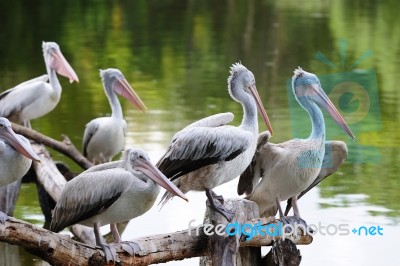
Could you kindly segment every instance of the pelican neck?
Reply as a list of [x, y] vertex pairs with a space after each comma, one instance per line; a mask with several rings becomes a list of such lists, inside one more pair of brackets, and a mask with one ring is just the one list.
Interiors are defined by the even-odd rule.
[[111, 82], [107, 80], [105, 81], [103, 81], [105, 90], [111, 109], [111, 117], [119, 120], [123, 119], [123, 114], [121, 105], [116, 94], [113, 90], [113, 87]]

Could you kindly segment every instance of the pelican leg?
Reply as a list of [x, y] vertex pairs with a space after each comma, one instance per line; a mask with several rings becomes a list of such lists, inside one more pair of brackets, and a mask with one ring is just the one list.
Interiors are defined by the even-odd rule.
[[114, 239], [114, 242], [119, 244], [120, 242], [121, 244], [121, 240], [120, 235], [118, 231], [117, 227], [115, 223], [111, 223], [110, 225], [110, 229]]
[[292, 205], [293, 209], [293, 213], [295, 217], [300, 218], [299, 207], [298, 209], [297, 200], [297, 196], [295, 196], [291, 198]]
[[297, 203], [297, 196], [295, 196], [290, 199], [292, 199], [292, 203], [294, 218], [297, 219], [298, 224], [301, 224], [305, 226], [306, 228], [307, 226], [307, 225], [306, 221], [301, 218], [300, 216], [299, 209]]
[[284, 214], [281, 207], [280, 203], [281, 201], [279, 197], [276, 198], [276, 203], [279, 213], [279, 217], [282, 218], [284, 217]]
[[117, 224], [113, 223], [110, 224], [110, 229], [113, 236], [114, 240], [115, 243], [120, 245], [123, 250], [132, 256], [133, 256], [141, 250], [138, 244], [134, 242], [124, 241], [122, 243], [121, 239], [117, 226]]
[[210, 189], [206, 189], [205, 191], [208, 199], [207, 204], [209, 206], [215, 211], [219, 213], [224, 216], [227, 220], [227, 221], [231, 221], [235, 213], [231, 212], [225, 208], [219, 199], [214, 199], [213, 195], [215, 195], [215, 193]]
[[[284, 224], [287, 224], [292, 225], [293, 229], [294, 228], [298, 225], [303, 225], [306, 229], [307, 227], [307, 223], [301, 218], [300, 217], [299, 209], [297, 203], [297, 196], [295, 196], [291, 198], [291, 200], [293, 208], [294, 215], [292, 216], [285, 216], [282, 210], [280, 203], [280, 198], [277, 198], [276, 201], [278, 207], [280, 219]], [[289, 231], [289, 228], [285, 228], [288, 229]]]
[[5, 224], [5, 220], [6, 222], [9, 218], [8, 215], [0, 211], [0, 224]]
[[104, 253], [106, 260], [107, 264], [110, 261], [116, 262], [116, 248], [109, 245], [106, 243], [105, 242], [100, 232], [100, 225], [97, 223], [95, 223], [94, 226], [94, 231], [96, 240], [96, 244], [101, 247]]

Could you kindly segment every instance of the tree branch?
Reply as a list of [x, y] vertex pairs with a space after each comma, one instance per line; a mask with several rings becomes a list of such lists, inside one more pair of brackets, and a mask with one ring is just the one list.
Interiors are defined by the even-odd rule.
[[93, 164], [84, 157], [80, 152], [73, 144], [70, 140], [66, 135], [62, 135], [64, 141], [59, 141], [55, 140], [32, 129], [13, 123], [12, 124], [13, 130], [18, 134], [25, 136], [25, 137], [34, 141], [38, 143], [43, 144], [69, 157], [73, 160], [80, 166], [84, 169], [90, 168]]
[[[62, 234], [57, 234], [47, 230], [17, 219], [10, 217], [3, 227], [0, 224], [0, 241], [15, 245], [18, 245], [26, 249], [31, 253], [54, 265], [79, 265], [83, 266], [88, 265], [105, 265], [105, 261], [102, 250], [98, 247], [94, 247], [72, 240], [69, 236]], [[139, 246], [140, 250], [135, 256], [131, 256], [119, 248], [117, 248], [117, 256], [122, 265], [131, 265], [140, 266], [207, 255], [209, 246], [209, 236], [204, 233], [203, 227], [199, 227], [167, 234], [154, 235], [130, 240]], [[240, 247], [249, 246], [263, 246], [273, 244], [273, 239], [266, 237], [260, 237], [245, 241], [240, 241]], [[310, 235], [292, 237], [295, 244], [307, 244], [311, 243], [312, 239]], [[269, 219], [261, 219], [261, 224], [268, 224]], [[248, 221], [248, 223], [254, 223], [254, 221]]]

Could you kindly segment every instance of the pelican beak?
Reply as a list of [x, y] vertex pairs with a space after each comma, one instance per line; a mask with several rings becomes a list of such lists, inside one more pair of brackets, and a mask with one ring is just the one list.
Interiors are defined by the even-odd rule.
[[273, 130], [270, 122], [266, 112], [259, 95], [257, 89], [255, 85], [253, 85], [249, 87], [251, 93], [256, 102], [257, 106], [258, 109], [271, 135], [273, 135]]
[[53, 50], [51, 53], [52, 59], [49, 65], [50, 65], [51, 68], [55, 69], [57, 73], [69, 79], [70, 83], [75, 82], [73, 81], [79, 82], [77, 75], [70, 65], [59, 50]]
[[138, 164], [135, 168], [143, 173], [153, 180], [155, 182], [161, 186], [174, 195], [180, 197], [185, 200], [188, 201], [187, 197], [164, 175], [161, 171], [150, 162], [147, 160], [143, 159], [139, 159]]
[[125, 78], [117, 78], [114, 84], [114, 90], [120, 95], [124, 97], [133, 103], [136, 107], [142, 111], [145, 111], [147, 108], [143, 102], [138, 95], [130, 85]]
[[312, 90], [315, 94], [315, 101], [322, 107], [326, 110], [338, 125], [340, 127], [355, 141], [355, 137], [345, 121], [331, 101], [325, 93], [319, 84], [312, 84], [314, 85], [310, 85], [312, 89]]
[[5, 129], [5, 133], [3, 137], [7, 140], [14, 149], [26, 157], [32, 160], [37, 161], [39, 162], [40, 160], [39, 156], [37, 155], [30, 145], [28, 141], [28, 143], [21, 139], [19, 135], [15, 134], [15, 133], [10, 126]]

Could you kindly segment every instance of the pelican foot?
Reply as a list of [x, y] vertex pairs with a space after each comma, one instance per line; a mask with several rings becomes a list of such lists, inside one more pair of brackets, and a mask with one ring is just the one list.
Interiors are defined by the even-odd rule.
[[284, 216], [279, 219], [281, 220], [283, 224], [287, 225], [291, 225], [291, 227], [286, 227], [285, 230], [286, 233], [290, 233], [294, 231], [292, 230], [299, 227], [304, 230], [304, 228], [307, 230], [312, 230], [307, 228], [308, 226], [306, 222], [306, 221], [299, 217], [295, 216]]
[[106, 259], [106, 263], [108, 263], [110, 261], [115, 262], [117, 257], [116, 250], [116, 248], [110, 245], [106, 244], [99, 244], [102, 249], [104, 253], [104, 255]]
[[214, 199], [219, 201], [223, 206], [224, 203], [224, 199], [222, 195], [218, 195], [213, 191], [211, 189], [211, 194]]
[[135, 256], [135, 254], [140, 252], [141, 250], [140, 246], [136, 243], [131, 241], [124, 241], [120, 243], [123, 250], [132, 256]]
[[5, 224], [5, 220], [6, 222], [9, 218], [8, 215], [0, 211], [0, 224]]
[[230, 222], [233, 218], [235, 214], [235, 213], [228, 210], [221, 204], [219, 200], [213, 200], [210, 204], [210, 200], [207, 200], [207, 205], [212, 209], [217, 212], [219, 213], [226, 218], [226, 220]]

